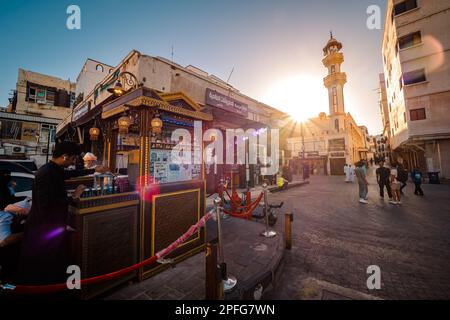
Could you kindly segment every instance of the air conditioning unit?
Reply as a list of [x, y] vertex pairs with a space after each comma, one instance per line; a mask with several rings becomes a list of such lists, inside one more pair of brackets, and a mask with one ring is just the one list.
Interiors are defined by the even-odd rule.
[[12, 153], [15, 154], [25, 154], [25, 146], [13, 146], [12, 149]]

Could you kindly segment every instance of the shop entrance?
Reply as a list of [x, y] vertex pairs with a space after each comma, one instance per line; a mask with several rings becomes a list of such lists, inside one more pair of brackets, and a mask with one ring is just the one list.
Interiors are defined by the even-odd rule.
[[346, 163], [346, 159], [344, 158], [331, 158], [330, 161], [330, 174], [333, 175], [344, 175], [344, 167]]

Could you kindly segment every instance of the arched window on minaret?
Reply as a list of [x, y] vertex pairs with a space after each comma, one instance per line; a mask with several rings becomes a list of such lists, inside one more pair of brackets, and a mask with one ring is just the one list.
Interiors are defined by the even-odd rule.
[[338, 111], [338, 105], [337, 92], [336, 87], [332, 87], [332, 91], [333, 105], [333, 110], [336, 114]]
[[337, 119], [335, 119], [335, 128], [338, 133], [339, 131], [339, 120]]
[[331, 74], [334, 74], [335, 72], [335, 65], [332, 65], [331, 68]]

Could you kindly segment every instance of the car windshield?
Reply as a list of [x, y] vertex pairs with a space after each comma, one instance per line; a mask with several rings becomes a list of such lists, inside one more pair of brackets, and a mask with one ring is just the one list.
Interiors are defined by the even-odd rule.
[[13, 172], [17, 172], [28, 173], [32, 174], [33, 172], [27, 168], [21, 165], [14, 162], [6, 161], [0, 161], [0, 170], [8, 171]]
[[31, 171], [37, 171], [38, 169], [34, 161], [16, 161], [17, 164], [21, 165], [26, 168], [30, 170]]

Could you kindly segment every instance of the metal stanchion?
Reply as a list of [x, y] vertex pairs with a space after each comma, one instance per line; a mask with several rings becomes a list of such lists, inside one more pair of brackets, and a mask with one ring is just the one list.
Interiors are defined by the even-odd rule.
[[[223, 201], [225, 200], [224, 196], [225, 190], [224, 184], [224, 180], [222, 177], [220, 180], [220, 186], [221, 190], [220, 194], [221, 198], [221, 203], [219, 204], [223, 207], [225, 202]], [[222, 210], [222, 218], [225, 220], [231, 217]]]
[[272, 230], [270, 230], [269, 225], [269, 208], [267, 192], [268, 192], [268, 187], [267, 183], [263, 183], [264, 201], [265, 218], [266, 222], [266, 226], [265, 230], [261, 235], [267, 238], [271, 238], [276, 236], [277, 235], [276, 231]]
[[223, 283], [224, 292], [229, 292], [235, 287], [237, 283], [237, 279], [233, 276], [228, 274], [224, 256], [223, 243], [222, 235], [221, 220], [221, 209], [220, 204], [221, 200], [218, 196], [214, 201], [216, 209], [217, 229], [219, 248], [219, 260], [222, 277]]

